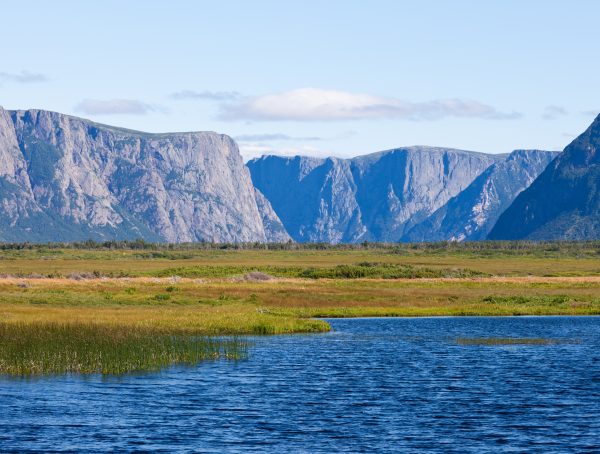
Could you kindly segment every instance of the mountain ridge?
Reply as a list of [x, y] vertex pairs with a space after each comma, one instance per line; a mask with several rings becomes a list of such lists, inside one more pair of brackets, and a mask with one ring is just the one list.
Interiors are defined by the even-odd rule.
[[289, 240], [323, 242], [469, 240], [483, 239], [504, 210], [542, 171], [554, 155], [542, 150], [517, 150], [509, 154], [492, 154], [451, 148], [424, 146], [399, 147], [350, 158], [263, 155], [244, 164], [235, 141], [227, 135], [209, 131], [151, 133], [102, 124], [74, 116], [39, 109], [7, 110], [0, 108], [0, 241], [63, 241], [143, 238], [150, 241], [285, 242]]
[[532, 184], [517, 197], [513, 203], [500, 217], [487, 238], [507, 240], [527, 239], [534, 240], [567, 240], [600, 239], [600, 114], [589, 127], [560, 153], [557, 157]]
[[403, 238], [407, 241], [472, 241], [485, 239], [499, 217], [518, 195], [522, 191], [529, 186], [552, 160], [556, 157], [559, 153], [540, 150], [516, 150], [508, 154], [504, 159], [493, 164], [483, 172], [464, 190], [435, 212], [427, 219], [414, 228]]

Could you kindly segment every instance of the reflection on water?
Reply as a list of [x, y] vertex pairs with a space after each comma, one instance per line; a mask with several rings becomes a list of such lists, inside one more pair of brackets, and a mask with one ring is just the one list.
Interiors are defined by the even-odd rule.
[[[333, 334], [256, 338], [248, 360], [235, 363], [227, 362], [204, 363], [195, 368], [175, 368], [159, 373], [130, 375], [119, 377], [79, 376], [27, 379], [0, 379], [0, 451], [160, 451], [257, 452], [408, 451], [472, 452], [525, 451], [554, 452], [599, 450], [600, 445], [600, 317], [526, 317], [522, 318], [453, 318], [332, 320]], [[553, 342], [461, 342], [456, 339], [549, 339]]]

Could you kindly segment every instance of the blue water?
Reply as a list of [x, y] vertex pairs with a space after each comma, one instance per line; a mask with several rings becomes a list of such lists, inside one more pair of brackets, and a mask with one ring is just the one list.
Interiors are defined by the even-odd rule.
[[[450, 318], [330, 320], [335, 332], [322, 335], [256, 338], [247, 361], [205, 363], [193, 368], [175, 368], [158, 373], [106, 378], [72, 376], [35, 379], [0, 379], [0, 452], [64, 451], [69, 452], [385, 452], [591, 452], [600, 450], [600, 317], [525, 317], [521, 318]], [[545, 337], [566, 341], [552, 345], [470, 346], [456, 344], [456, 337]]]

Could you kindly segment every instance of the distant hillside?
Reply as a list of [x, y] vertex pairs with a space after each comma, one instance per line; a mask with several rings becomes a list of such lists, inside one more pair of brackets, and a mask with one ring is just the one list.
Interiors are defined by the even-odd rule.
[[501, 216], [489, 235], [490, 239], [576, 240], [583, 239], [600, 239], [600, 115], [589, 128], [566, 148], [527, 189], [518, 196], [513, 203]]
[[[389, 242], [484, 239], [500, 216], [490, 238], [598, 238], [598, 158], [596, 154], [599, 120], [544, 171], [530, 189], [526, 189], [554, 157], [553, 153], [535, 150], [518, 150], [508, 155], [493, 155], [461, 150], [420, 146], [394, 149], [349, 159], [267, 156], [252, 160], [245, 166], [234, 141], [226, 135], [209, 132], [151, 134], [98, 124], [84, 119], [42, 110], [7, 111], [0, 108], [0, 241], [29, 242], [142, 239], [160, 242], [286, 242], [292, 239], [299, 242], [352, 243], [366, 241]], [[519, 204], [527, 194], [534, 195], [519, 212]], [[499, 214], [514, 201], [503, 216]]]
[[317, 242], [400, 241], [409, 229], [423, 220], [468, 186], [483, 171], [503, 157], [458, 150], [427, 147], [410, 147], [381, 152], [346, 160], [334, 158], [285, 157], [267, 156], [253, 160], [248, 163], [254, 185], [268, 198], [275, 211], [294, 240], [302, 242]]

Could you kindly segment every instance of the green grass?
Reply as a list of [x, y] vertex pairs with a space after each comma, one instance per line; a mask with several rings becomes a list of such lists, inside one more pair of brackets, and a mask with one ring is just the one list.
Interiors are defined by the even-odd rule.
[[290, 278], [321, 279], [414, 279], [422, 278], [475, 277], [485, 276], [488, 274], [472, 270], [457, 268], [435, 268], [402, 264], [374, 262], [360, 262], [353, 264], [342, 264], [334, 266], [304, 267], [261, 265], [263, 266], [245, 266], [233, 265], [209, 266], [211, 265], [170, 268], [148, 273], [149, 276], [160, 277], [176, 276], [190, 278], [220, 278], [240, 276], [253, 272], [261, 272], [275, 277]]
[[[109, 277], [162, 276], [174, 275], [207, 278], [221, 278], [242, 275], [252, 271], [261, 271], [279, 277], [319, 276], [336, 274], [342, 278], [358, 266], [360, 273], [367, 275], [413, 275], [417, 278], [433, 271], [443, 276], [473, 273], [506, 276], [585, 276], [600, 275], [600, 242], [576, 243], [517, 243], [491, 242], [460, 244], [447, 243], [384, 245], [380, 244], [358, 245], [215, 245], [205, 244], [161, 245], [109, 242], [104, 246], [93, 243], [86, 249], [86, 244], [70, 245], [0, 244], [0, 275], [59, 277], [66, 277], [73, 273], [88, 273]], [[396, 269], [363, 270], [365, 262], [382, 267], [386, 264], [393, 265]], [[350, 270], [336, 269], [341, 265], [349, 265]]]
[[173, 365], [192, 365], [204, 360], [231, 359], [236, 360], [245, 358], [247, 354], [247, 343], [238, 339], [219, 339], [169, 333], [155, 329], [102, 325], [91, 323], [49, 323], [0, 323], [0, 374], [15, 376], [74, 373], [83, 374], [121, 374], [130, 372], [156, 370]]

